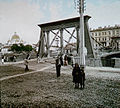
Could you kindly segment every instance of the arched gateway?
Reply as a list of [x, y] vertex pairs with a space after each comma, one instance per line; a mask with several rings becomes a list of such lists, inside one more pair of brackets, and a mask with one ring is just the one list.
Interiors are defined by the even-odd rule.
[[[52, 22], [41, 24], [37, 25], [41, 28], [40, 33], [39, 47], [38, 52], [39, 56], [42, 57], [44, 55], [45, 51], [45, 46], [47, 50], [46, 49], [47, 53], [46, 51], [48, 58], [50, 55], [50, 48], [56, 37], [59, 37], [60, 39], [60, 43], [61, 53], [62, 55], [64, 53], [63, 48], [63, 41], [66, 41], [64, 42], [69, 43], [71, 38], [72, 38], [72, 37], [76, 39], [77, 47], [78, 50], [79, 46], [79, 33], [80, 35], [79, 31], [80, 17], [74, 17], [76, 18], [72, 18], [58, 21]], [[92, 45], [91, 38], [89, 30], [88, 21], [91, 17], [87, 15], [85, 16], [84, 17], [84, 25], [85, 41], [85, 46], [87, 49], [87, 57], [94, 58], [94, 54]], [[64, 31], [68, 32], [70, 35], [70, 37], [68, 41], [64, 39], [63, 33]], [[51, 43], [50, 42], [50, 32], [55, 35]], [[69, 30], [66, 30], [69, 28], [74, 28], [72, 33], [71, 34]], [[58, 30], [57, 34], [56, 32], [55, 34], [54, 30]], [[75, 31], [76, 33], [74, 36]]]

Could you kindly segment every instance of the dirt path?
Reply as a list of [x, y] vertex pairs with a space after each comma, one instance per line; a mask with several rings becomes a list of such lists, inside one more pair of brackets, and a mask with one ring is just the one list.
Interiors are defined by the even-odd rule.
[[48, 66], [36, 71], [28, 72], [21, 74], [14, 75], [1, 78], [0, 81], [7, 80], [11, 78], [13, 78], [26, 75], [35, 73], [43, 71], [52, 67], [52, 65]]
[[[109, 68], [97, 67], [99, 68], [95, 67], [86, 67], [86, 75], [89, 76], [98, 78], [102, 78], [107, 79], [107, 78], [112, 79], [120, 80], [120, 71], [119, 69]], [[6, 80], [8, 79], [17, 77], [21, 76], [35, 73], [46, 70], [46, 72], [50, 72], [49, 71], [53, 73], [55, 73], [56, 69], [55, 70], [55, 65], [48, 62], [44, 61], [40, 63], [37, 63], [36, 60], [32, 60], [30, 61], [29, 62], [29, 68], [33, 70], [36, 70], [34, 71], [25, 73], [9, 76], [5, 76], [7, 77], [0, 78], [0, 81]], [[72, 67], [70, 66], [62, 66], [61, 69], [61, 73], [68, 74], [72, 74]], [[24, 64], [22, 63], [16, 63], [16, 64], [14, 63], [13, 65], [24, 68]]]

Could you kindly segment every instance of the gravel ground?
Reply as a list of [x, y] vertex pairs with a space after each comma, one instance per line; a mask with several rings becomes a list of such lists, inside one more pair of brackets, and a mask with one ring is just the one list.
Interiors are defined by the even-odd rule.
[[[71, 74], [72, 70], [71, 66], [63, 67], [62, 66], [61, 75], [59, 78], [56, 78], [55, 67], [51, 66], [51, 68], [40, 72], [23, 76], [21, 76], [7, 80], [2, 81], [1, 84], [1, 107], [4, 108], [120, 108], [120, 73], [114, 73], [95, 71], [91, 71], [87, 68], [86, 73], [85, 89], [81, 90], [82, 89], [74, 89], [74, 85], [72, 82], [72, 78]], [[35, 62], [33, 62], [32, 65], [31, 69], [35, 68], [35, 70], [38, 70], [38, 68], [41, 64], [41, 67], [50, 65], [48, 62], [39, 64], [38, 63], [37, 67]], [[17, 68], [19, 69], [19, 67], [14, 68], [11, 72], [16, 72]], [[7, 71], [5, 67], [4, 69], [2, 69], [3, 73]], [[9, 73], [9, 68], [7, 70]], [[21, 63], [21, 67], [23, 66]]]

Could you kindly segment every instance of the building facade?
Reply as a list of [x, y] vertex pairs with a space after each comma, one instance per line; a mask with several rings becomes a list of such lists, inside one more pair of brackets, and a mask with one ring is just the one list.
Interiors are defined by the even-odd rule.
[[91, 36], [92, 36], [94, 43], [93, 41], [94, 45], [93, 45], [95, 50], [102, 49], [103, 48], [115, 50], [120, 50], [120, 25], [116, 25], [112, 27], [110, 26], [106, 27], [106, 26], [102, 28], [103, 27], [100, 27], [96, 29], [91, 30], [90, 33], [91, 31]]

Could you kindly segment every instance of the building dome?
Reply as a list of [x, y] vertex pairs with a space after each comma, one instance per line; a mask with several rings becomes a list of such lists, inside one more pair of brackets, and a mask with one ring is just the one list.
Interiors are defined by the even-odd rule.
[[7, 45], [12, 46], [10, 45], [17, 44], [25, 44], [25, 42], [21, 39], [20, 39], [19, 35], [16, 34], [16, 31], [13, 36], [12, 35], [11, 39], [8, 40], [6, 44]]
[[20, 40], [20, 37], [15, 33], [17, 32], [15, 32], [11, 39], [12, 40]]

